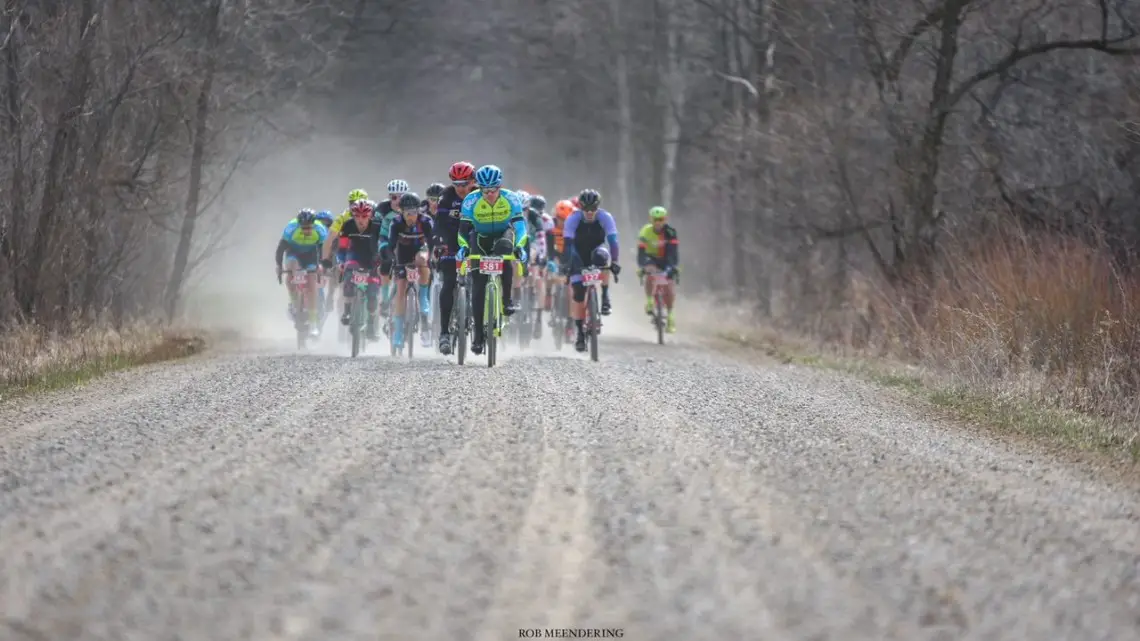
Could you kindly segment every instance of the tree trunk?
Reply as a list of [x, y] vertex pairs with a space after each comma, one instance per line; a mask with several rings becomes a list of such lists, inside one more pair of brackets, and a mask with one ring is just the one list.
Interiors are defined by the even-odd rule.
[[664, 125], [662, 187], [660, 197], [661, 205], [672, 211], [676, 192], [677, 158], [685, 106], [686, 88], [685, 68], [683, 62], [683, 35], [679, 23], [678, 8], [676, 2], [667, 2], [665, 9], [666, 77], [663, 86], [665, 100], [663, 118]]
[[45, 264], [49, 248], [56, 237], [59, 215], [65, 200], [65, 187], [69, 182], [69, 176], [74, 170], [79, 133], [79, 120], [87, 100], [91, 82], [90, 71], [95, 28], [95, 0], [82, 0], [79, 22], [81, 33], [68, 85], [57, 120], [44, 176], [44, 189], [41, 205], [40, 219], [33, 238], [28, 265], [27, 289], [22, 292], [20, 303], [27, 318], [43, 314], [42, 304], [45, 297], [44, 278], [49, 266]]
[[611, 0], [610, 5], [614, 28], [619, 35], [615, 42], [621, 43], [617, 48], [615, 63], [615, 71], [618, 97], [619, 115], [618, 186], [618, 212], [615, 216], [619, 222], [619, 228], [628, 228], [633, 217], [631, 211], [632, 207], [630, 193], [633, 174], [633, 125], [632, 102], [628, 62], [624, 44], [625, 40], [621, 35], [621, 26], [620, 12], [621, 0]]
[[211, 94], [216, 71], [216, 54], [220, 39], [220, 28], [223, 0], [214, 0], [209, 13], [208, 52], [197, 102], [193, 132], [189, 187], [182, 226], [174, 259], [171, 276], [165, 295], [165, 311], [168, 321], [173, 320], [177, 311], [183, 286], [188, 276], [188, 264], [193, 242], [196, 220], [200, 213], [199, 209], [205, 148], [207, 136]]

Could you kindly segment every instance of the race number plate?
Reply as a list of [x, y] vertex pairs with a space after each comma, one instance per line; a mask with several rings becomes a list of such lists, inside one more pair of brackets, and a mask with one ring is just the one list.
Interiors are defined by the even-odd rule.
[[363, 284], [367, 284], [369, 276], [367, 272], [363, 271], [354, 271], [352, 275], [352, 283], [359, 285]]
[[418, 268], [414, 267], [407, 267], [406, 272], [407, 280], [411, 283], [418, 284], [420, 280], [420, 272]]
[[503, 273], [503, 267], [504, 261], [500, 258], [482, 258], [479, 265], [479, 269], [481, 273], [491, 275]]
[[304, 271], [294, 271], [292, 277], [292, 284], [302, 284], [306, 283], [308, 273]]
[[589, 283], [596, 282], [600, 281], [602, 277], [600, 271], [594, 270], [584, 271], [581, 273], [583, 283]]

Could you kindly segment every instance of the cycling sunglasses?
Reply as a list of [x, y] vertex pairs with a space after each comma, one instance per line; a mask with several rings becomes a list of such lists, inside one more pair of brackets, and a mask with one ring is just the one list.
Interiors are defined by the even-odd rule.
[[472, 180], [464, 180], [462, 181], [452, 181], [452, 186], [462, 187], [470, 185], [472, 182]]

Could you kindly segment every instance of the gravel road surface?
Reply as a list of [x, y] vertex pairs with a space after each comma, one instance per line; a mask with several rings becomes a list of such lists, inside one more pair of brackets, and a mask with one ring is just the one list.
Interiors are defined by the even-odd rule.
[[414, 361], [294, 353], [283, 347], [221, 353], [110, 375], [82, 389], [0, 404], [0, 640], [519, 639], [519, 628], [617, 629], [636, 640], [813, 639], [1122, 639], [1140, 639], [1140, 498], [1134, 489], [1110, 484], [1061, 463], [936, 422], [862, 383], [802, 367], [746, 362], [689, 341], [658, 348], [639, 324], [636, 331], [607, 333], [600, 364], [567, 353], [512, 355], [492, 371], [478, 359], [463, 367], [435, 358]]

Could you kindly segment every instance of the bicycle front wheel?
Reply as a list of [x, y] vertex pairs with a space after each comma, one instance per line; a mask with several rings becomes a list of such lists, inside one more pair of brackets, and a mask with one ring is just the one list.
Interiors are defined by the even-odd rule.
[[598, 324], [600, 316], [596, 288], [590, 287], [587, 294], [587, 321], [589, 329], [589, 343], [590, 357], [592, 361], [597, 362], [599, 358], [598, 351]]
[[405, 342], [407, 346], [409, 359], [413, 358], [414, 344], [414, 338], [417, 328], [419, 310], [418, 303], [418, 292], [416, 286], [409, 284], [406, 290], [405, 329]]
[[501, 301], [501, 295], [497, 277], [490, 277], [488, 281], [485, 294], [484, 313], [485, 320], [484, 325], [485, 346], [488, 360], [488, 367], [493, 367], [495, 363], [499, 328], [499, 305]]

